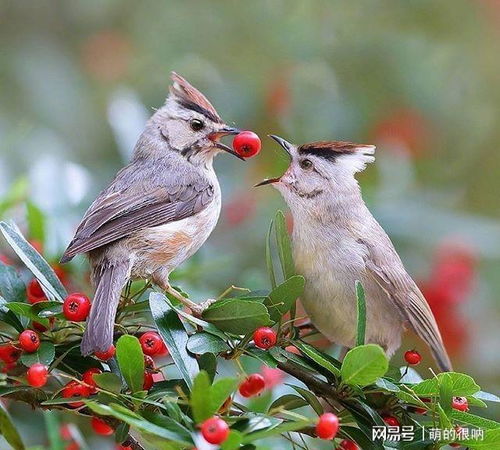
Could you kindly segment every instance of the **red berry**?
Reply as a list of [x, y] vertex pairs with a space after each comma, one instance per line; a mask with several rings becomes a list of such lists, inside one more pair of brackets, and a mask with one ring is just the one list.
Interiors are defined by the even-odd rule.
[[91, 425], [96, 434], [107, 436], [114, 434], [114, 430], [111, 426], [101, 419], [96, 417], [92, 417], [91, 421]]
[[251, 397], [260, 394], [264, 390], [265, 386], [265, 381], [264, 377], [260, 374], [252, 374], [245, 379], [241, 384], [239, 388], [240, 394], [244, 397]]
[[42, 301], [46, 301], [47, 300], [44, 292], [40, 284], [37, 279], [33, 279], [28, 283], [27, 290], [27, 296], [29, 303], [34, 304]]
[[147, 371], [144, 372], [144, 376], [143, 389], [146, 390], [150, 390], [154, 383], [153, 375], [151, 372]]
[[382, 417], [385, 423], [389, 426], [395, 426], [399, 427], [400, 426], [400, 422], [399, 421], [396, 417], [392, 416], [384, 416]]
[[126, 446], [119, 444], [117, 444], [115, 448], [115, 450], [133, 450], [131, 446]]
[[[66, 384], [66, 385], [62, 390], [62, 398], [83, 397], [88, 397], [91, 393], [91, 389], [84, 385], [78, 382], [73, 380]], [[82, 402], [73, 402], [68, 405], [74, 408], [79, 408], [85, 404]]]
[[72, 439], [72, 435], [71, 428], [69, 424], [64, 424], [60, 426], [59, 432], [61, 439], [66, 440], [70, 440]]
[[21, 354], [21, 350], [15, 347], [12, 344], [8, 343], [10, 344], [1, 345], [0, 348], [0, 359], [7, 364], [11, 364], [16, 362], [19, 358]]
[[40, 340], [39, 336], [35, 331], [31, 330], [24, 330], [19, 336], [19, 344], [24, 351], [29, 352], [33, 352], [37, 351], [40, 346]]
[[30, 385], [34, 387], [41, 387], [45, 385], [47, 381], [48, 377], [48, 367], [40, 363], [36, 363], [29, 367], [27, 374], [27, 380]]
[[77, 322], [84, 321], [87, 317], [90, 311], [91, 305], [89, 298], [83, 294], [79, 293], [71, 293], [65, 300], [63, 306], [63, 313], [66, 319], [68, 320]]
[[276, 344], [277, 340], [277, 336], [275, 332], [272, 328], [266, 327], [261, 327], [254, 331], [253, 338], [254, 342], [256, 346], [262, 349], [268, 349], [272, 347]]
[[339, 419], [335, 414], [331, 413], [325, 413], [321, 415], [320, 414], [318, 422], [315, 428], [316, 435], [322, 439], [328, 440], [332, 440], [336, 435], [338, 431], [339, 427]]
[[220, 444], [226, 440], [228, 436], [230, 431], [228, 426], [225, 421], [220, 418], [216, 416], [214, 416], [204, 421], [201, 425], [201, 432], [205, 440], [211, 444], [215, 445]]
[[147, 332], [143, 334], [139, 339], [144, 354], [151, 356], [157, 355], [158, 353], [162, 351], [163, 347], [163, 342], [161, 338], [158, 333], [154, 332]]
[[111, 345], [106, 351], [102, 352], [95, 352], [94, 355], [99, 359], [103, 361], [106, 361], [112, 358], [115, 354], [116, 350], [114, 345]]
[[405, 352], [404, 357], [407, 363], [411, 365], [416, 365], [420, 363], [422, 358], [420, 354], [415, 350], [410, 350]]
[[102, 372], [103, 371], [98, 368], [90, 368], [83, 373], [82, 378], [83, 382], [92, 387], [90, 389], [91, 393], [95, 393], [97, 392], [96, 387], [96, 383], [93, 377], [96, 374], [101, 374]]
[[246, 158], [252, 157], [259, 153], [261, 146], [261, 142], [259, 136], [255, 133], [251, 131], [244, 131], [235, 136], [233, 143], [233, 147], [236, 152], [239, 155]]
[[465, 397], [453, 397], [452, 402], [452, 408], [453, 408], [460, 411], [465, 412], [469, 410], [468, 401]]
[[65, 448], [65, 450], [80, 450], [80, 447], [78, 443], [73, 441], [74, 442], [69, 443]]
[[359, 450], [359, 448], [355, 442], [348, 440], [344, 440], [340, 442], [339, 450]]

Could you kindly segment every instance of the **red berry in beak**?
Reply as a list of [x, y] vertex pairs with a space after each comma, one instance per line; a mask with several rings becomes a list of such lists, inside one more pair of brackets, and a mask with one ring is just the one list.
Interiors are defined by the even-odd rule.
[[410, 365], [416, 365], [420, 363], [422, 359], [422, 358], [418, 351], [412, 350], [408, 351], [406, 351], [404, 355], [405, 361]]
[[336, 435], [338, 431], [339, 427], [339, 419], [335, 414], [331, 413], [325, 413], [320, 416], [317, 424], [315, 428], [316, 435], [321, 439], [332, 440]]
[[30, 353], [37, 351], [40, 346], [40, 340], [39, 336], [35, 331], [31, 330], [24, 330], [19, 336], [19, 344], [23, 350]]
[[46, 384], [48, 377], [48, 367], [40, 363], [36, 363], [29, 367], [27, 374], [27, 380], [30, 385], [38, 388], [43, 386]]
[[261, 148], [261, 142], [259, 136], [255, 133], [251, 131], [244, 131], [235, 136], [233, 143], [233, 147], [236, 153], [241, 156], [245, 158], [253, 157], [259, 153]]
[[217, 445], [220, 444], [226, 440], [228, 436], [230, 431], [228, 426], [225, 421], [216, 416], [214, 416], [204, 421], [201, 426], [201, 433], [205, 440], [211, 444]]
[[277, 340], [277, 336], [275, 331], [271, 328], [267, 327], [261, 327], [254, 331], [253, 338], [254, 342], [256, 346], [262, 349], [268, 349], [272, 347], [276, 344]]
[[87, 317], [90, 311], [91, 304], [89, 298], [83, 294], [79, 293], [71, 293], [65, 300], [63, 306], [63, 313], [66, 319], [77, 322], [84, 321]]

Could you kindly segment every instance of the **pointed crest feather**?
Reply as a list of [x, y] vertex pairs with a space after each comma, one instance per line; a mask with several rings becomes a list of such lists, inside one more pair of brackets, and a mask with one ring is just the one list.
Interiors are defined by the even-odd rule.
[[173, 82], [169, 92], [174, 96], [186, 107], [197, 110], [216, 122], [222, 122], [216, 110], [206, 97], [186, 80], [182, 77], [174, 72], [171, 73], [171, 78]]

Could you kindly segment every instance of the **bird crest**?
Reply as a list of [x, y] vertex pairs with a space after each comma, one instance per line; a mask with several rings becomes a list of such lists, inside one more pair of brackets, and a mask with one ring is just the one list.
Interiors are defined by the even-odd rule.
[[189, 109], [197, 111], [208, 117], [215, 122], [222, 123], [222, 121], [216, 110], [207, 98], [198, 90], [194, 87], [186, 80], [175, 72], [172, 72], [171, 77], [173, 82], [170, 88], [171, 93], [181, 105]]

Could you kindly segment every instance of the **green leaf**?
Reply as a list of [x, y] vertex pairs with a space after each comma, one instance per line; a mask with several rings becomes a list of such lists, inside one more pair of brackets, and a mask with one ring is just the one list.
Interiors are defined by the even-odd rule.
[[378, 378], [384, 376], [388, 369], [388, 360], [383, 350], [380, 346], [373, 344], [366, 344], [368, 345], [359, 346], [352, 349], [347, 353], [342, 363], [341, 372], [342, 380], [347, 384], [356, 384], [364, 386], [374, 383]]
[[8, 412], [2, 402], [0, 402], [0, 434], [2, 434], [7, 442], [16, 450], [22, 450], [25, 448], [19, 433], [15, 427], [11, 418]]
[[[453, 384], [451, 377], [448, 373], [443, 373], [441, 377], [438, 378], [439, 386], [439, 405], [442, 409], [445, 415], [449, 414], [452, 408]], [[440, 424], [441, 424], [443, 428], [448, 428], [448, 424], [444, 423], [444, 420], [441, 420]], [[440, 413], [440, 417], [442, 418]]]
[[211, 383], [208, 374], [204, 371], [200, 371], [195, 380], [191, 392], [191, 397], [190, 402], [194, 418], [196, 423], [200, 423], [214, 415], [226, 400], [236, 389], [238, 384], [238, 380], [234, 378], [224, 378], [219, 380], [211, 386]]
[[275, 217], [275, 222], [276, 238], [279, 257], [284, 277], [285, 280], [295, 275], [295, 268], [292, 253], [292, 248], [290, 238], [287, 229], [285, 217], [282, 211], [278, 211]]
[[162, 426], [159, 426], [147, 420], [138, 414], [116, 403], [111, 403], [107, 405], [100, 404], [94, 401], [88, 401], [87, 399], [86, 404], [91, 410], [100, 415], [111, 416], [128, 424], [133, 428], [141, 432], [154, 435], [177, 443], [189, 447], [193, 445], [193, 442], [190, 442], [181, 435]]
[[50, 445], [50, 450], [64, 450], [64, 443], [61, 437], [60, 430], [60, 424], [59, 419], [55, 411], [51, 411], [45, 410], [43, 413], [45, 425], [47, 432], [48, 438]]
[[395, 384], [384, 378], [380, 378], [376, 380], [375, 385], [385, 391], [393, 392], [397, 392], [401, 389]]
[[13, 267], [6, 265], [0, 261], [0, 294], [9, 302], [24, 302], [26, 295], [26, 288], [23, 282], [19, 276], [17, 272]]
[[262, 304], [258, 302], [248, 301], [237, 298], [228, 298], [216, 302], [211, 305], [204, 311], [202, 315], [205, 320], [217, 326], [220, 330], [239, 335], [243, 335], [251, 332], [259, 327], [271, 324], [270, 317], [267, 308]]
[[285, 422], [279, 425], [269, 429], [266, 429], [246, 434], [243, 438], [242, 444], [252, 443], [253, 441], [266, 438], [279, 435], [283, 433], [294, 431], [310, 426], [313, 422], [306, 420], [301, 420], [299, 421], [293, 421]]
[[365, 292], [363, 287], [360, 281], [356, 280], [355, 285], [356, 294], [357, 302], [357, 336], [356, 345], [359, 346], [364, 345], [365, 341], [366, 323], [366, 305]]
[[305, 280], [302, 276], [299, 275], [293, 276], [280, 285], [273, 289], [269, 296], [265, 298], [264, 303], [268, 310], [271, 318], [275, 323], [285, 314], [289, 311], [294, 304], [297, 298], [301, 296], [303, 292], [305, 284]]
[[266, 248], [265, 246], [266, 264], [272, 289], [273, 289], [277, 286], [271, 251], [271, 235], [274, 221], [272, 220], [269, 227], [266, 238]]
[[45, 291], [51, 299], [55, 299], [62, 302], [67, 295], [66, 290], [50, 266], [36, 250], [25, 239], [18, 230], [4, 222], [0, 222], [0, 230], [9, 244], [17, 254], [23, 262], [39, 281]]
[[225, 341], [218, 337], [214, 335], [205, 332], [201, 332], [190, 336], [187, 345], [187, 349], [192, 353], [196, 354], [211, 353], [216, 354], [230, 350], [229, 345]]
[[168, 349], [173, 360], [189, 388], [193, 386], [193, 380], [199, 371], [196, 359], [187, 351], [186, 347], [188, 340], [188, 336], [184, 327], [177, 315], [176, 311], [170, 307], [165, 296], [156, 292], [150, 293], [150, 306], [151, 312], [159, 333]]
[[461, 445], [465, 446], [471, 450], [493, 450], [499, 448], [500, 436], [500, 428], [495, 429], [489, 429], [484, 431], [484, 435], [482, 439], [481, 438], [475, 439], [471, 439], [460, 441]]
[[226, 377], [218, 380], [213, 384], [210, 390], [210, 401], [211, 407], [214, 413], [216, 413], [224, 403], [231, 394], [237, 389], [238, 383], [238, 379], [230, 377]]
[[310, 391], [306, 389], [294, 385], [286, 384], [292, 388], [302, 396], [314, 410], [318, 415], [321, 415], [324, 411], [323, 407], [321, 403], [317, 397]]
[[273, 368], [277, 368], [277, 362], [276, 360], [269, 351], [265, 351], [261, 349], [254, 347], [247, 347], [244, 353], [260, 361], [266, 365]]
[[196, 423], [200, 423], [207, 419], [213, 415], [209, 400], [211, 383], [208, 374], [204, 371], [200, 371], [194, 380], [191, 392], [190, 403], [193, 414], [193, 417]]
[[221, 446], [221, 450], [234, 450], [240, 448], [241, 442], [242, 444], [243, 437], [241, 433], [235, 430], [231, 430], [229, 435], [227, 439], [223, 442]]
[[[478, 392], [480, 388], [471, 377], [465, 374], [454, 372], [447, 372], [445, 376], [450, 377], [450, 381], [451, 391], [453, 396], [466, 396], [473, 395]], [[445, 374], [441, 373], [431, 379], [425, 380], [418, 384], [413, 386], [412, 388], [415, 393], [421, 396], [439, 395], [439, 389], [440, 381]]]
[[49, 319], [38, 316], [34, 310], [34, 306], [27, 303], [19, 302], [10, 302], [2, 305], [7, 308], [14, 313], [28, 318], [38, 322], [44, 326], [48, 328], [49, 326]]
[[121, 373], [132, 392], [137, 392], [143, 390], [145, 364], [144, 359], [144, 355], [138, 338], [130, 335], [123, 335], [118, 339], [116, 347], [116, 354]]
[[308, 405], [308, 402], [302, 397], [292, 394], [285, 394], [274, 401], [270, 406], [268, 410], [269, 414], [273, 414], [277, 412], [275, 410], [283, 411], [288, 411], [302, 407]]
[[199, 370], [205, 370], [208, 374], [211, 381], [213, 382], [216, 374], [217, 368], [217, 360], [216, 356], [212, 353], [204, 353], [198, 357], [198, 362]]
[[493, 429], [500, 428], [500, 423], [490, 419], [483, 418], [473, 414], [452, 409], [450, 417], [455, 420], [465, 424], [471, 425], [478, 428], [489, 429]]
[[474, 394], [474, 396], [475, 398], [486, 401], [495, 402], [500, 402], [500, 397], [491, 393], [486, 392], [482, 391], [480, 391]]
[[28, 201], [26, 204], [27, 210], [27, 218], [30, 238], [36, 240], [40, 242], [45, 242], [45, 218], [42, 211], [32, 202]]
[[380, 440], [372, 441], [371, 436], [367, 436], [361, 429], [350, 426], [344, 426], [344, 425], [340, 427], [339, 433], [339, 437], [347, 439], [353, 441], [358, 445], [360, 449], [384, 449], [384, 447]]
[[122, 387], [122, 383], [120, 378], [116, 374], [109, 372], [98, 374], [93, 374], [93, 378], [97, 385], [99, 387], [105, 390], [116, 393], [120, 393]]
[[0, 296], [0, 321], [1, 321], [11, 326], [20, 333], [26, 328], [23, 325], [19, 320], [16, 315], [5, 306], [7, 302], [4, 298]]
[[42, 341], [37, 351], [32, 353], [23, 352], [20, 358], [21, 363], [27, 367], [29, 367], [36, 363], [40, 363], [49, 366], [55, 358], [55, 347], [53, 343], [48, 341]]
[[328, 370], [332, 374], [338, 377], [341, 375], [340, 370], [321, 352], [312, 346], [301, 341], [294, 341], [293, 343], [302, 353], [322, 367]]

